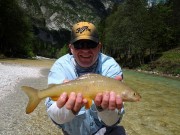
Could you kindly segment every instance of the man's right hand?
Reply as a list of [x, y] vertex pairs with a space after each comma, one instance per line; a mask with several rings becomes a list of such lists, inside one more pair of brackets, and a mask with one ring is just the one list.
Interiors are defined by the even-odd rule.
[[[77, 95], [75, 92], [71, 92], [69, 95], [65, 92], [63, 92], [58, 99], [56, 103], [57, 103], [57, 107], [62, 108], [64, 106], [69, 110], [70, 110], [75, 114], [77, 114], [80, 110], [87, 102], [87, 100], [83, 98], [82, 94], [81, 93], [77, 93]], [[68, 82], [68, 80], [64, 80], [64, 84], [66, 82]]]
[[69, 110], [70, 110], [75, 114], [77, 114], [80, 110], [87, 102], [87, 100], [83, 98], [82, 94], [80, 93], [76, 94], [75, 92], [71, 92], [69, 96], [68, 96], [66, 92], [65, 92], [63, 93], [62, 93], [56, 103], [57, 103], [57, 107], [62, 108], [64, 106]]

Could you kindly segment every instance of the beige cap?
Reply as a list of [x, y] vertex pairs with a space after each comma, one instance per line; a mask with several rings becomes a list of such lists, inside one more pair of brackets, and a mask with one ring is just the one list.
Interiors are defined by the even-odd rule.
[[78, 23], [74, 25], [73, 25], [71, 33], [71, 43], [73, 43], [79, 40], [86, 39], [91, 40], [98, 43], [99, 41], [99, 39], [97, 31], [95, 26], [94, 25], [94, 24], [87, 22], [80, 22]]

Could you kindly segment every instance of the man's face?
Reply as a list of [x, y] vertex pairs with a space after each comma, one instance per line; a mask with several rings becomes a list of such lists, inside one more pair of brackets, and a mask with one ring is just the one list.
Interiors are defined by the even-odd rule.
[[98, 57], [98, 53], [99, 53], [101, 48], [101, 44], [100, 43], [96, 43], [90, 40], [79, 40], [74, 43], [69, 45], [70, 51], [71, 49], [71, 52], [74, 56], [77, 63], [82, 67], [89, 67], [93, 65], [96, 61]]

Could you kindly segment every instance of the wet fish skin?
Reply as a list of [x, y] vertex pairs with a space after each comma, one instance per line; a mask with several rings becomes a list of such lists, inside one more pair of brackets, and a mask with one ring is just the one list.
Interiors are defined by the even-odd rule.
[[69, 95], [72, 92], [78, 93], [82, 93], [83, 97], [87, 99], [88, 101], [87, 105], [86, 106], [87, 110], [92, 105], [92, 101], [98, 93], [102, 93], [108, 91], [113, 91], [118, 95], [120, 95], [124, 103], [125, 102], [135, 102], [140, 100], [141, 96], [129, 87], [124, 83], [120, 81], [110, 78], [97, 74], [86, 74], [74, 80], [70, 81], [66, 83], [61, 84], [57, 84], [45, 89], [41, 90], [35, 89], [31, 87], [26, 86], [22, 86], [21, 89], [26, 93], [29, 98], [29, 100], [28, 104], [26, 108], [26, 113], [28, 114], [34, 111], [35, 108], [37, 107], [41, 100], [47, 97], [51, 97], [52, 99], [56, 101], [63, 92], [65, 92]]

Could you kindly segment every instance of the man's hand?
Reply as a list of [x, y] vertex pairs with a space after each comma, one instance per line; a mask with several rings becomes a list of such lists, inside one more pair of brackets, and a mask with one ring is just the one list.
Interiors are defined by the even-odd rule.
[[[87, 102], [87, 100], [83, 98], [82, 94], [80, 93], [76, 94], [75, 92], [71, 92], [69, 96], [67, 96], [69, 95], [65, 92], [61, 94], [56, 103], [57, 103], [57, 107], [62, 108], [64, 106], [69, 110], [70, 110], [75, 114], [77, 114], [80, 110]], [[68, 80], [64, 80], [64, 83], [68, 82]]]
[[117, 80], [122, 81], [123, 79], [124, 78], [120, 75], [117, 76], [113, 79]]
[[95, 101], [96, 106], [101, 106], [103, 110], [104, 109], [115, 110], [117, 107], [117, 109], [121, 109], [122, 107], [122, 105], [123, 103], [121, 98], [120, 95], [116, 95], [113, 91], [110, 92], [98, 93], [95, 98], [94, 103]]
[[[94, 101], [96, 106], [101, 106], [103, 110], [104, 109], [115, 110], [117, 107], [117, 109], [121, 109], [123, 105], [122, 99], [121, 99], [120, 95], [116, 95], [116, 92], [115, 94], [112, 90], [111, 92], [98, 93], [96, 96]], [[122, 79], [122, 77], [120, 76], [116, 76], [115, 79], [121, 81]]]
[[83, 98], [82, 94], [80, 93], [76, 94], [75, 92], [71, 92], [69, 96], [68, 96], [66, 92], [62, 93], [64, 94], [61, 94], [59, 98], [56, 103], [57, 103], [57, 107], [61, 108], [61, 107], [65, 106], [68, 110], [70, 110], [75, 114], [77, 114], [80, 110], [87, 102], [87, 100]]

